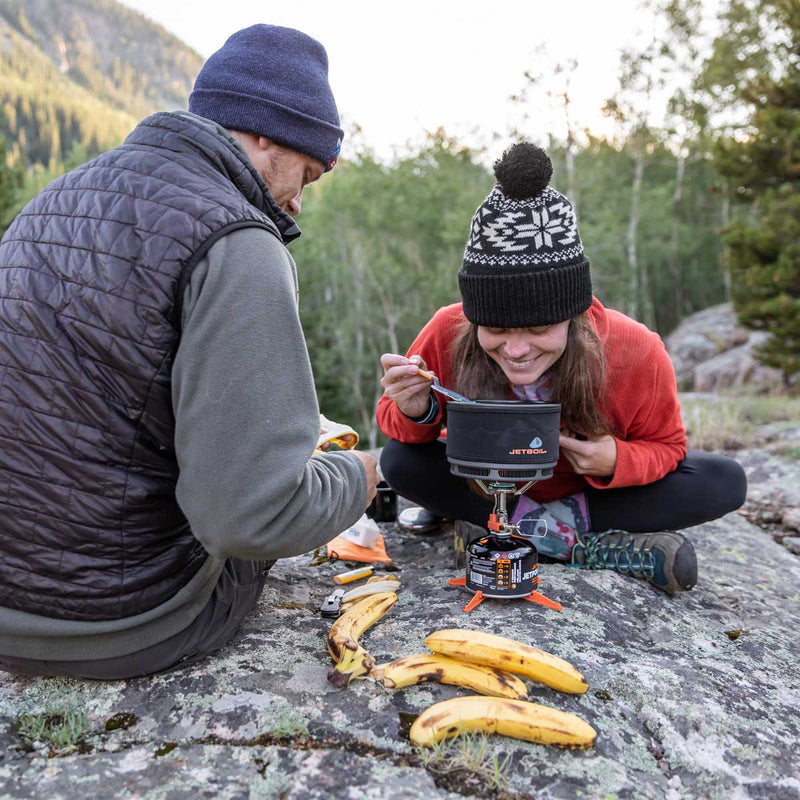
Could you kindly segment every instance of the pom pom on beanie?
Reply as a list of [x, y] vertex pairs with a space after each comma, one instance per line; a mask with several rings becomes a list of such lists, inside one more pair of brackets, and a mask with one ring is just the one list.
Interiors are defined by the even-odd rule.
[[531, 143], [523, 142], [507, 150], [503, 156], [494, 163], [494, 173], [497, 181], [506, 197], [512, 200], [525, 200], [534, 198], [542, 192], [548, 185], [553, 173], [552, 163], [545, 151]]

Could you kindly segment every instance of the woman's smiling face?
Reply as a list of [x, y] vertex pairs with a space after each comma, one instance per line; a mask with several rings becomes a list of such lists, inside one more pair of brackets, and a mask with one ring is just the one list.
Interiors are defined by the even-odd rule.
[[542, 376], [562, 355], [566, 347], [570, 321], [566, 320], [552, 325], [527, 328], [493, 328], [478, 326], [477, 333], [479, 344], [489, 357], [499, 365], [510, 382], [515, 384], [526, 385], [532, 383]]

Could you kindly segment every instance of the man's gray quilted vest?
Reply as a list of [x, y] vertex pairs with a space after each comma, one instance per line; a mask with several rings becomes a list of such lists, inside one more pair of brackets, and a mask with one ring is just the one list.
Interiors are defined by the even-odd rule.
[[258, 175], [232, 142], [191, 116], [163, 113], [146, 118], [119, 147], [54, 181], [22, 210], [0, 244], [0, 605], [60, 619], [109, 620], [135, 615], [163, 603], [185, 585], [206, 558], [173, 496], [178, 472], [173, 445], [174, 422], [171, 403], [171, 367], [180, 335], [180, 298], [189, 271], [219, 236], [239, 227], [259, 226], [288, 241], [298, 232], [289, 218], [279, 212]]

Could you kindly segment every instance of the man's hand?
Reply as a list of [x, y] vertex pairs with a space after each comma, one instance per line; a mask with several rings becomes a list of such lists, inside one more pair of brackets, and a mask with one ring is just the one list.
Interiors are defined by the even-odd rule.
[[375, 457], [364, 452], [356, 450], [349, 451], [360, 460], [364, 466], [367, 478], [367, 509], [377, 494], [377, 487], [380, 480], [377, 467], [378, 463]]
[[585, 440], [581, 440], [562, 435], [558, 438], [561, 451], [577, 474], [586, 475], [594, 477], [608, 477], [613, 475], [616, 466], [617, 448], [615, 439], [609, 435], [605, 435]]
[[394, 401], [402, 413], [411, 418], [421, 418], [427, 413], [430, 406], [430, 394], [431, 384], [430, 380], [421, 376], [418, 369], [426, 369], [424, 360], [419, 355], [414, 355], [409, 358], [395, 354], [388, 353], [381, 356], [381, 364], [384, 370], [384, 375], [381, 381], [381, 385], [384, 389], [384, 395]]

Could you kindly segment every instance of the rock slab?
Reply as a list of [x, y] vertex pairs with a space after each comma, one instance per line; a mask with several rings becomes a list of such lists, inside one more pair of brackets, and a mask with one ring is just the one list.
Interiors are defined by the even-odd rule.
[[[575, 697], [529, 682], [530, 699], [580, 715], [598, 730], [597, 747], [587, 751], [564, 751], [501, 737], [489, 738], [488, 757], [504, 765], [502, 789], [441, 763], [427, 763], [405, 738], [411, 719], [434, 702], [463, 693], [454, 687], [428, 683], [394, 692], [371, 680], [360, 680], [339, 691], [329, 683], [325, 637], [330, 624], [316, 609], [333, 587], [332, 575], [353, 565], [330, 562], [312, 567], [310, 554], [277, 563], [258, 607], [231, 643], [205, 662], [150, 678], [110, 683], [0, 676], [0, 798], [192, 800], [196, 798], [314, 800], [460, 798], [611, 798], [734, 800], [800, 800], [800, 650], [796, 630], [800, 608], [800, 559], [740, 513], [688, 530], [698, 552], [700, 578], [695, 590], [670, 598], [642, 582], [608, 571], [587, 572], [556, 564], [542, 564], [542, 592], [565, 606], [559, 613], [522, 601], [486, 601], [469, 615], [461, 611], [470, 594], [447, 583], [454, 576], [450, 526], [431, 536], [412, 536], [387, 523], [381, 526], [403, 586], [396, 607], [361, 640], [378, 662], [425, 651], [423, 639], [436, 628], [461, 627], [497, 633], [541, 647], [573, 663], [586, 676], [591, 690]], [[18, 728], [21, 714], [65, 710], [86, 715], [89, 729], [76, 750], [58, 750], [26, 739]], [[795, 493], [796, 466], [759, 451], [741, 454], [755, 494]]]

